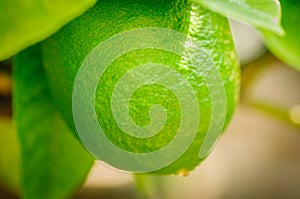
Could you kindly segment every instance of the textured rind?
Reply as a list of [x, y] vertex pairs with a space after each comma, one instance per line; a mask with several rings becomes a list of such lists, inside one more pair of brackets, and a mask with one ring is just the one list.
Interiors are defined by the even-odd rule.
[[[226, 125], [229, 123], [237, 103], [239, 94], [239, 70], [238, 63], [227, 19], [209, 11], [196, 4], [180, 0], [165, 0], [145, 1], [139, 0], [123, 1], [119, 0], [105, 1], [100, 0], [95, 6], [82, 16], [66, 26], [59, 32], [43, 43], [44, 63], [48, 74], [54, 97], [59, 108], [69, 124], [74, 129], [74, 133], [77, 137], [72, 116], [72, 89], [76, 74], [82, 62], [88, 53], [101, 42], [118, 33], [135, 28], [152, 27], [159, 27], [173, 29], [200, 39], [202, 44], [196, 51], [204, 49], [218, 68], [223, 79], [226, 92], [227, 111], [226, 118]], [[199, 159], [198, 154], [209, 123], [211, 105], [208, 91], [201, 78], [195, 79], [191, 73], [192, 87], [197, 90], [197, 96], [199, 100], [201, 119], [200, 127], [195, 140], [189, 149], [175, 162], [171, 165], [155, 172], [157, 174], [169, 174], [184, 170], [190, 171], [196, 167], [202, 160]], [[159, 143], [165, 143], [173, 137], [176, 130], [170, 129], [167, 133], [141, 145], [137, 140], [134, 142], [124, 135], [120, 135], [116, 132], [112, 131], [107, 132], [107, 136], [120, 146], [132, 151], [141, 151], [144, 145], [146, 152], [162, 147]], [[154, 61], [162, 61], [178, 69], [178, 57], [165, 52], [144, 50], [139, 56], [135, 51], [117, 60], [109, 68], [118, 67], [118, 63], [122, 63], [124, 67], [133, 63], [138, 64], [143, 63], [150, 58]], [[105, 95], [103, 91], [110, 86], [110, 79], [112, 79], [112, 73], [118, 74], [121, 72], [115, 69], [111, 69], [102, 83], [100, 80], [96, 95], [96, 110], [100, 124], [104, 124], [102, 115], [110, 114], [106, 105], [101, 102], [101, 98], [105, 100]], [[142, 107], [145, 100], [152, 100], [150, 96], [141, 99], [142, 93], [137, 91], [136, 96], [131, 102], [131, 107], [135, 108]], [[139, 116], [137, 112], [131, 111], [134, 121], [141, 124], [147, 124], [147, 118], [138, 120]], [[198, 25], [197, 30], [193, 32], [189, 32], [194, 22]], [[103, 127], [111, 130], [113, 125], [109, 124]], [[173, 127], [171, 120], [170, 126], [174, 128], [175, 123]], [[192, 19], [191, 15], [197, 16]], [[183, 74], [188, 77], [190, 74]]]

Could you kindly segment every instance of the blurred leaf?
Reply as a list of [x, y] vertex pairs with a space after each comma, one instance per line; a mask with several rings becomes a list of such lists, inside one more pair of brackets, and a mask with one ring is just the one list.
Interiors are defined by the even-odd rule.
[[283, 61], [299, 70], [300, 70], [300, 40], [299, 38], [300, 28], [299, 24], [300, 20], [300, 1], [296, 0], [281, 0], [283, 15], [282, 24], [286, 32], [285, 36], [281, 37], [271, 32], [266, 31], [262, 31], [266, 43], [270, 50], [279, 58]]
[[265, 29], [281, 35], [285, 33], [284, 32], [280, 24], [281, 22], [281, 11], [280, 4], [278, 0], [191, 0], [197, 2], [203, 4], [213, 11], [214, 11], [222, 15], [224, 15], [236, 20], [244, 22], [259, 28]]
[[256, 100], [253, 101], [249, 100], [245, 100], [242, 102], [252, 108], [254, 108], [267, 115], [278, 120], [287, 124], [295, 127], [300, 128], [300, 124], [293, 121], [290, 114], [290, 110], [287, 108], [281, 107], [280, 105], [272, 103], [272, 102]]
[[1, 45], [0, 52], [0, 60], [3, 60], [17, 53], [23, 49], [46, 38], [58, 30], [64, 25], [76, 17], [79, 16], [96, 2], [96, 0], [61, 0], [57, 1], [43, 0], [0, 0], [0, 41]]
[[19, 185], [19, 174], [20, 156], [19, 145], [15, 127], [12, 123], [11, 119], [3, 116], [1, 116], [0, 119], [0, 184], [2, 184], [11, 191], [18, 193], [19, 193], [20, 190]]
[[63, 199], [68, 197], [81, 185], [93, 163], [93, 159], [71, 134], [65, 125], [53, 104], [42, 64], [40, 45], [38, 44], [22, 52], [14, 58], [14, 76], [15, 80], [14, 101], [14, 110], [18, 133], [20, 139], [22, 164], [21, 169], [21, 180], [23, 195], [25, 199]]

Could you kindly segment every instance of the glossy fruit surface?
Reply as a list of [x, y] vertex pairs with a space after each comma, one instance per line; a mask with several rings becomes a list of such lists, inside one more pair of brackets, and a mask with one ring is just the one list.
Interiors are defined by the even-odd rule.
[[[167, 118], [163, 127], [158, 133], [146, 139], [137, 138], [124, 133], [115, 121], [112, 112], [111, 102], [112, 94], [119, 79], [132, 69], [150, 62], [166, 65], [180, 73], [189, 83], [193, 89], [198, 101], [199, 110], [201, 118], [198, 127], [197, 134], [190, 147], [183, 153], [181, 157], [170, 165], [153, 172], [160, 174], [168, 174], [193, 170], [201, 161], [198, 155], [211, 120], [212, 100], [207, 86], [204, 80], [197, 71], [197, 67], [203, 67], [203, 71], [211, 69], [208, 67], [216, 67], [221, 77], [226, 97], [218, 100], [226, 102], [225, 127], [230, 121], [238, 100], [239, 88], [239, 72], [238, 63], [227, 19], [209, 11], [199, 5], [180, 0], [156, 0], [152, 1], [132, 0], [128, 1], [114, 0], [100, 0], [93, 8], [80, 17], [64, 27], [59, 32], [43, 43], [44, 64], [46, 68], [56, 103], [69, 125], [75, 130], [72, 113], [72, 99], [73, 85], [78, 71], [82, 63], [90, 52], [100, 43], [119, 33], [138, 28], [152, 27], [170, 29], [184, 34], [198, 41], [197, 46], [187, 47], [187, 56], [179, 56], [161, 49], [142, 49], [130, 52], [118, 58], [112, 62], [102, 75], [99, 81], [95, 95], [95, 108], [98, 120], [107, 137], [116, 145], [122, 149], [136, 153], [148, 153], [162, 148], [174, 138], [180, 125], [181, 113], [181, 106], [176, 95], [169, 89], [159, 84], [150, 84], [139, 87], [132, 94], [128, 104], [129, 113], [132, 119], [137, 125], [146, 126], [150, 123], [152, 118], [149, 114], [150, 107], [156, 104], [161, 105], [166, 111]], [[211, 60], [195, 60], [193, 56], [205, 52]], [[200, 66], [190, 66], [190, 62], [198, 62]], [[89, 79], [82, 83], [87, 87], [89, 86]], [[182, 84], [178, 79], [178, 85]], [[215, 66], [211, 66], [210, 61]]]

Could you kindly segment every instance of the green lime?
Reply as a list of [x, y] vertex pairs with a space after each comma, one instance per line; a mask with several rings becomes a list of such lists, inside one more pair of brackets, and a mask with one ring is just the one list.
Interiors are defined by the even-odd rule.
[[[76, 133], [72, 112], [72, 95], [74, 82], [78, 71], [82, 63], [90, 52], [99, 44], [117, 34], [133, 29], [151, 27], [168, 29], [177, 31], [197, 41], [195, 46], [187, 45], [187, 53], [184, 57], [162, 49], [137, 49], [115, 59], [103, 73], [98, 83], [95, 95], [95, 109], [99, 124], [112, 143], [124, 150], [136, 153], [149, 153], [163, 148], [176, 137], [177, 131], [180, 127], [182, 114], [181, 110], [182, 106], [178, 97], [172, 90], [159, 84], [152, 83], [138, 87], [132, 94], [128, 102], [128, 113], [136, 125], [147, 126], [156, 115], [149, 110], [155, 105], [159, 105], [164, 108], [166, 117], [165, 123], [156, 134], [147, 138], [133, 137], [122, 130], [115, 120], [112, 108], [112, 95], [120, 79], [137, 67], [150, 63], [158, 63], [175, 70], [188, 81], [197, 99], [200, 116], [200, 120], [196, 136], [189, 148], [174, 162], [164, 168], [153, 171], [158, 174], [185, 173], [195, 168], [204, 158], [199, 158], [199, 152], [211, 122], [212, 106], [211, 92], [203, 78], [197, 71], [197, 67], [190, 64], [198, 61], [196, 56], [204, 52], [209, 56], [210, 60], [201, 60], [202, 71], [209, 71], [211, 66], [217, 68], [226, 96], [217, 100], [226, 103], [225, 124], [220, 127], [224, 129], [230, 120], [237, 104], [239, 93], [239, 71], [238, 62], [227, 19], [206, 9], [199, 5], [182, 0], [155, 0], [151, 1], [133, 0], [128, 1], [114, 0], [99, 0], [95, 6], [80, 17], [64, 27], [56, 34], [43, 43], [44, 64], [48, 75], [53, 95], [57, 105], [68, 123]], [[87, 88], [91, 86], [88, 78], [84, 83]], [[161, 79], [167, 79], [169, 74], [161, 74]], [[182, 82], [179, 79], [173, 83], [181, 86]], [[211, 124], [213, 129], [218, 127]]]

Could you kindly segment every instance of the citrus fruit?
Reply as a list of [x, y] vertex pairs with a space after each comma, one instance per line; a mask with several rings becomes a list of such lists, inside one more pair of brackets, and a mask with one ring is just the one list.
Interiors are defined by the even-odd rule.
[[[206, 9], [200, 5], [182, 0], [132, 0], [128, 1], [114, 0], [99, 0], [96, 5], [80, 17], [65, 26], [57, 33], [43, 43], [43, 52], [44, 62], [55, 101], [62, 114], [71, 128], [76, 132], [72, 111], [72, 98], [75, 81], [81, 66], [90, 53], [100, 44], [116, 35], [130, 30], [145, 29], [152, 27], [175, 31], [186, 36], [196, 43], [185, 43], [185, 54], [179, 55], [163, 49], [146, 48], [136, 49], [116, 58], [106, 69], [99, 77], [94, 98], [95, 102], [94, 107], [98, 122], [108, 139], [121, 149], [134, 153], [149, 153], [162, 149], [176, 137], [178, 129], [182, 127], [181, 120], [184, 114], [189, 117], [189, 113], [184, 113], [181, 100], [185, 100], [192, 96], [197, 98], [197, 108], [191, 108], [190, 114], [198, 110], [200, 119], [197, 124], [196, 135], [189, 147], [171, 164], [150, 172], [158, 174], [185, 173], [195, 168], [205, 157], [199, 157], [199, 152], [209, 128], [213, 130], [221, 127], [223, 131], [231, 118], [238, 100], [239, 90], [239, 70], [237, 58], [227, 19]], [[152, 125], [159, 131], [146, 138], [135, 136], [124, 132], [116, 120], [114, 112], [127, 112], [113, 106], [124, 99], [118, 98], [113, 101], [115, 88], [120, 86], [120, 92], [127, 90], [132, 85], [124, 86], [120, 79], [125, 76], [133, 79], [138, 76], [145, 79], [152, 75], [160, 81], [167, 79], [174, 73], [165, 72], [157, 73], [139, 66], [144, 66], [149, 63], [155, 63], [160, 71], [158, 64], [168, 67], [179, 74], [189, 84], [189, 88], [193, 90], [190, 96], [184, 97], [178, 96], [173, 90], [158, 83], [150, 83], [137, 87], [126, 101], [129, 115], [135, 125], [142, 127]], [[213, 68], [217, 70], [224, 92], [219, 99], [212, 99], [212, 92], [218, 92], [210, 89], [205, 78], [196, 70], [201, 69], [203, 74]], [[212, 122], [212, 114], [214, 101], [225, 104], [224, 123], [218, 125]], [[126, 51], [133, 43], [124, 41], [126, 37], [118, 44], [109, 46], [112, 54], [116, 48], [121, 48]], [[171, 87], [176, 89], [182, 86], [183, 82], [180, 78], [174, 80]], [[90, 89], [92, 80], [88, 77], [81, 83], [85, 88]], [[139, 38], [151, 39], [156, 42], [158, 38], [150, 35], [135, 35]], [[217, 117], [222, 117], [223, 110], [215, 110]], [[82, 93], [82, 105], [88, 96]], [[129, 71], [139, 68], [139, 72], [134, 74]], [[182, 138], [182, 143], [189, 139], [187, 131], [187, 136]], [[88, 118], [92, 115], [80, 115], [84, 118]], [[100, 150], [105, 150], [105, 147], [98, 146]], [[124, 116], [118, 119], [126, 121]], [[155, 162], [149, 160], [149, 166]], [[185, 102], [186, 107], [189, 107], [189, 102]], [[198, 63], [197, 67], [190, 63]], [[101, 62], [100, 58], [94, 62]], [[90, 73], [99, 73], [92, 70]], [[164, 113], [160, 112], [163, 106]], [[212, 76], [212, 80], [218, 77]], [[203, 54], [207, 54], [199, 59]]]

